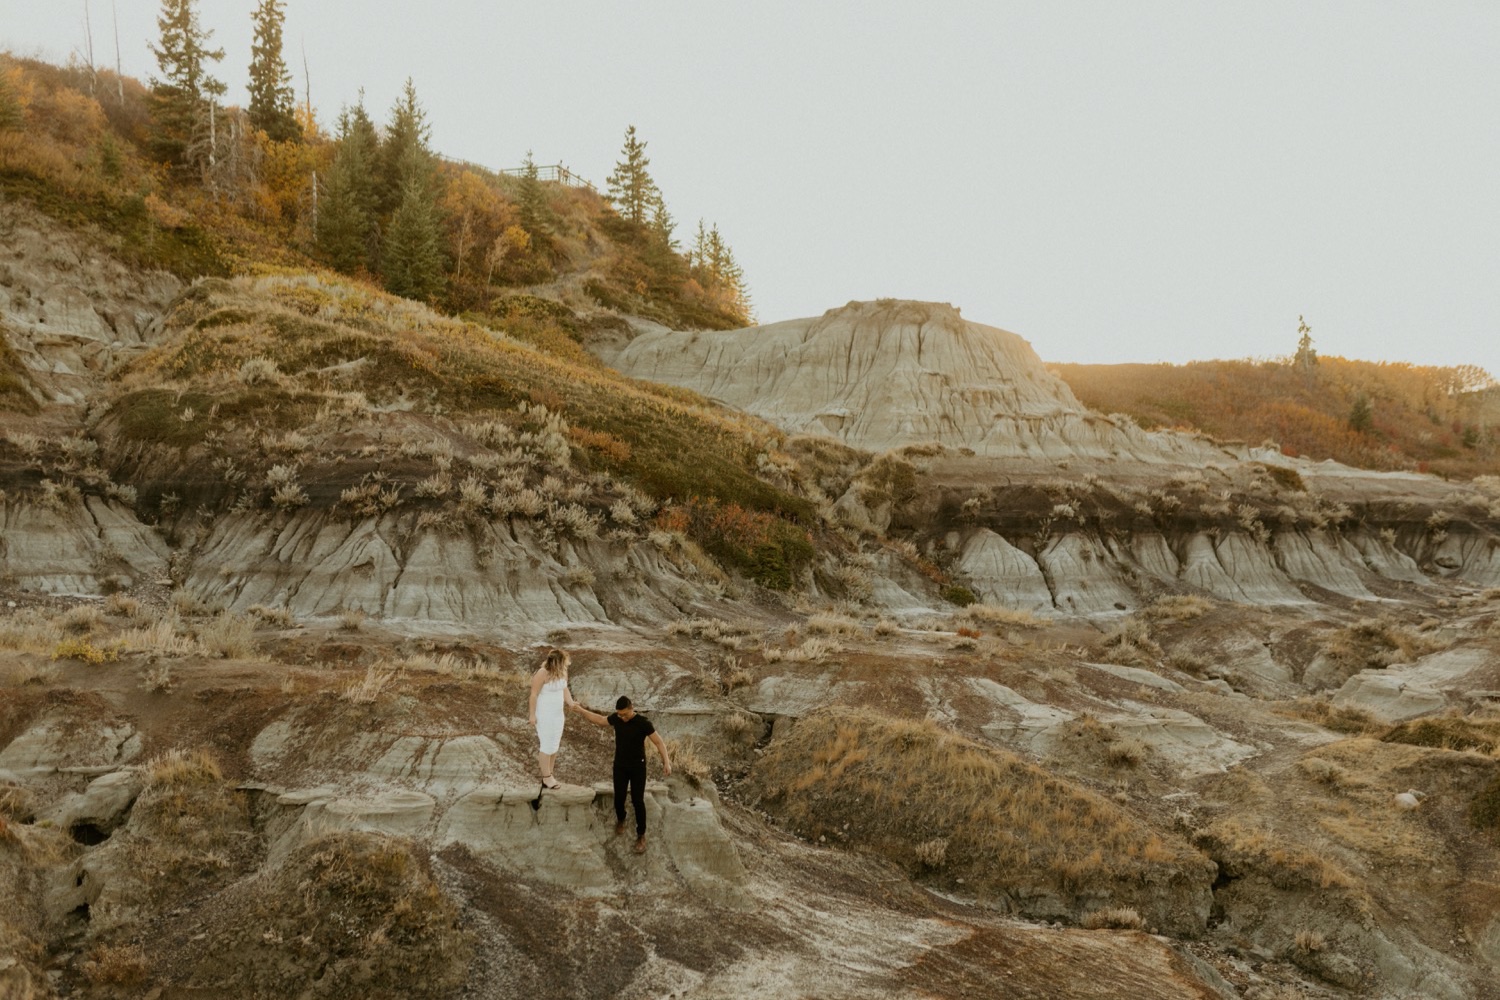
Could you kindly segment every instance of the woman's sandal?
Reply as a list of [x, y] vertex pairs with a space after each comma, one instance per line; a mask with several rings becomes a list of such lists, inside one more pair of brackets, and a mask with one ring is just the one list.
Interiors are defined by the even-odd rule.
[[552, 775], [542, 777], [541, 782], [542, 786], [549, 790], [556, 790], [562, 786]]

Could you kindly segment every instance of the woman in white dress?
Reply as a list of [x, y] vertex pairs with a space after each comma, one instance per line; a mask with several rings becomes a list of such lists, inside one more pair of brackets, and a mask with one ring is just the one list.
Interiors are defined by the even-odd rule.
[[539, 743], [538, 760], [542, 785], [550, 790], [561, 786], [553, 776], [554, 760], [559, 749], [563, 728], [565, 712], [576, 703], [568, 687], [569, 654], [559, 649], [552, 649], [534, 674], [531, 683], [529, 710], [529, 721], [537, 733]]

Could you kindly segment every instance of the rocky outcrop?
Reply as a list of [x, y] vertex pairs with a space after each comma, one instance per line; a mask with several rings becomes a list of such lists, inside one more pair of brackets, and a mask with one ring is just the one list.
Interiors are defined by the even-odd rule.
[[87, 381], [142, 348], [150, 338], [156, 320], [181, 287], [181, 281], [166, 272], [140, 272], [105, 254], [97, 243], [69, 231], [26, 206], [12, 202], [3, 207], [6, 236], [0, 243], [0, 326], [48, 402], [83, 403]]
[[1160, 461], [1206, 461], [1226, 454], [1190, 435], [1146, 433], [1134, 425], [1088, 412], [1062, 381], [1046, 371], [1028, 342], [1012, 333], [964, 320], [951, 305], [895, 300], [850, 303], [819, 316], [729, 332], [679, 332], [658, 330], [642, 333], [621, 350], [608, 352], [604, 359], [627, 375], [686, 387], [769, 420], [792, 432], [830, 435], [858, 447], [876, 450], [926, 442], [971, 449], [979, 455], [1052, 459], [1082, 456]]
[[139, 522], [132, 510], [118, 502], [95, 496], [34, 503], [23, 496], [0, 497], [0, 577], [10, 578], [16, 585], [45, 593], [77, 595], [98, 594], [108, 586], [125, 589], [138, 582], [151, 582], [166, 575], [169, 549], [157, 533]]
[[216, 523], [198, 550], [184, 586], [195, 597], [239, 612], [255, 605], [283, 606], [300, 616], [330, 616], [352, 608], [393, 621], [419, 622], [439, 628], [457, 623], [548, 627], [571, 622], [660, 621], [677, 616], [680, 597], [705, 593], [692, 568], [680, 568], [664, 550], [650, 543], [576, 539], [546, 545], [527, 523], [487, 522], [458, 534], [436, 529], [416, 529], [416, 512], [350, 521], [327, 511], [306, 511], [288, 517], [249, 513], [231, 515]]
[[[1034, 539], [1008, 540], [986, 527], [947, 540], [957, 577], [983, 602], [1032, 612], [1095, 615], [1135, 609], [1149, 591], [1163, 584], [1190, 588], [1227, 601], [1250, 604], [1306, 604], [1316, 600], [1318, 590], [1361, 600], [1378, 600], [1369, 587], [1378, 580], [1400, 583], [1431, 583], [1414, 559], [1388, 540], [1358, 528], [1341, 534], [1323, 529], [1279, 531], [1264, 542], [1247, 533], [1189, 531], [1181, 534], [1153, 531], [1101, 538], [1081, 531], [1054, 536], [1037, 547]], [[1445, 573], [1463, 581], [1488, 585], [1500, 581], [1500, 562], [1486, 536], [1472, 535], [1439, 551], [1453, 554]]]

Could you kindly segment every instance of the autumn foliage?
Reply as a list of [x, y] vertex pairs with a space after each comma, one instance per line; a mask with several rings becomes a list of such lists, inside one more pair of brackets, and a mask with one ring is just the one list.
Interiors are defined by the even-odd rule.
[[1143, 426], [1199, 430], [1221, 440], [1276, 444], [1285, 454], [1376, 469], [1430, 471], [1452, 476], [1471, 476], [1500, 470], [1499, 392], [1486, 372], [1472, 366], [1445, 367], [1370, 362], [1323, 356], [1308, 367], [1285, 360], [1204, 361], [1186, 364], [1052, 365], [1084, 404], [1102, 412], [1125, 414]]

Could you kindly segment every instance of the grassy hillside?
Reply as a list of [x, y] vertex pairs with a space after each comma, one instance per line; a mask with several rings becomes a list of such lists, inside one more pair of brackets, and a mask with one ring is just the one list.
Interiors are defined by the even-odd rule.
[[[166, 269], [184, 278], [262, 273], [265, 268], [309, 268], [323, 261], [314, 228], [317, 194], [324, 198], [338, 143], [306, 119], [302, 142], [275, 142], [252, 130], [232, 150], [235, 169], [197, 175], [153, 163], [148, 152], [153, 127], [149, 90], [133, 78], [118, 82], [106, 71], [93, 97], [84, 71], [0, 54], [0, 196], [26, 200], [57, 220], [98, 232], [116, 255], [135, 266]], [[625, 222], [606, 199], [591, 189], [542, 182], [539, 205], [523, 206], [522, 181], [470, 164], [432, 159], [443, 281], [429, 304], [445, 312], [504, 318], [512, 311], [508, 299], [521, 292], [566, 302], [573, 310], [641, 315], [680, 328], [730, 328], [745, 325], [749, 316], [699, 279], [683, 254], [659, 252], [644, 228]], [[381, 274], [360, 269], [352, 276], [379, 285]]]
[[634, 382], [598, 365], [573, 362], [496, 329], [444, 316], [428, 308], [325, 273], [203, 280], [179, 298], [165, 319], [166, 333], [154, 348], [115, 372], [98, 428], [119, 468], [141, 490], [144, 509], [179, 503], [214, 510], [248, 506], [334, 508], [351, 518], [401, 508], [425, 513], [427, 525], [460, 528], [471, 519], [524, 517], [544, 522], [559, 537], [660, 529], [691, 538], [725, 563], [770, 586], [787, 587], [813, 557], [808, 528], [818, 520], [815, 506], [792, 481], [776, 486], [758, 474], [762, 464], [786, 464], [780, 433], [756, 420], [734, 416], [685, 391]]
[[1086, 405], [1105, 413], [1125, 413], [1144, 426], [1198, 429], [1221, 439], [1276, 443], [1284, 453], [1319, 460], [1331, 458], [1351, 465], [1379, 469], [1409, 469], [1463, 477], [1500, 471], [1500, 391], [1488, 386], [1488, 375], [1475, 369], [1364, 362], [1324, 356], [1307, 369], [1284, 361], [1210, 361], [1185, 364], [1051, 365]]

